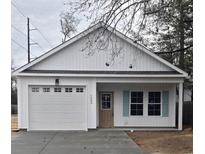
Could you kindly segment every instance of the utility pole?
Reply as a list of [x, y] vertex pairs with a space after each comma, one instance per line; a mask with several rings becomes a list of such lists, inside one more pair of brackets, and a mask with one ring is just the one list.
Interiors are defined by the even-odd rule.
[[29, 28], [30, 24], [29, 26], [30, 22], [29, 24], [29, 18], [27, 16], [27, 33], [28, 39], [27, 37], [28, 45], [28, 63], [30, 63], [30, 26]]

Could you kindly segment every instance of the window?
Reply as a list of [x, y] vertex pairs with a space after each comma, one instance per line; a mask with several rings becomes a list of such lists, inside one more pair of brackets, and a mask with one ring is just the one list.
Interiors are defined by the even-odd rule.
[[130, 108], [130, 115], [143, 115], [143, 92], [131, 92]]
[[61, 92], [61, 88], [54, 88], [54, 92]]
[[110, 93], [103, 93], [101, 96], [101, 109], [104, 110], [111, 110], [112, 108], [112, 103], [111, 105], [112, 101], [112, 94]]
[[50, 92], [50, 88], [43, 88], [43, 92]]
[[32, 88], [32, 92], [39, 92], [39, 88]]
[[65, 88], [65, 92], [72, 92], [72, 88]]
[[149, 98], [148, 107], [148, 115], [153, 116], [151, 115], [156, 116], [160, 116], [161, 114], [161, 93], [159, 92], [149, 92], [149, 96], [148, 100]]
[[83, 88], [76, 88], [76, 92], [83, 92]]

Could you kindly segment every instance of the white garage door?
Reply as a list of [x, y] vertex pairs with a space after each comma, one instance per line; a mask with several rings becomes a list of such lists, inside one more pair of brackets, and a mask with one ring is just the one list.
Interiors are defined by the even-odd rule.
[[86, 109], [85, 107], [86, 103], [85, 92], [85, 87], [72, 87], [60, 86], [56, 87], [48, 86], [32, 86], [30, 87], [29, 88], [29, 129], [32, 130], [85, 130], [86, 128], [86, 117], [85, 113]]

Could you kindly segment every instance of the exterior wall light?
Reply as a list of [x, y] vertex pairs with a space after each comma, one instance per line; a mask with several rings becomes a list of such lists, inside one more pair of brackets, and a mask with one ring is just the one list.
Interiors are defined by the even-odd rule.
[[58, 86], [59, 84], [59, 79], [55, 79], [55, 85]]

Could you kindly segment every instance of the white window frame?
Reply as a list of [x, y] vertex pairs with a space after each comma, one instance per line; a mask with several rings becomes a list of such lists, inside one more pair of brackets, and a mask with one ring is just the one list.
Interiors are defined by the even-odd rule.
[[79, 93], [83, 93], [84, 92], [84, 88], [82, 87], [76, 87], [76, 92]]
[[43, 87], [43, 92], [46, 92], [44, 93], [49, 92], [50, 92], [50, 88], [48, 87]]
[[[147, 115], [153, 117], [162, 117], [162, 90], [150, 90], [152, 91], [148, 91], [147, 94], [148, 95], [147, 98], [148, 103], [147, 106]], [[160, 92], [160, 103], [150, 103], [153, 104], [160, 104], [160, 115], [149, 115], [149, 103], [150, 105], [149, 100], [149, 92]]]
[[[140, 116], [144, 116], [144, 93], [146, 93], [142, 90], [131, 90], [133, 91], [129, 91], [129, 116], [135, 116], [133, 117]], [[131, 92], [142, 92], [143, 94], [143, 102], [141, 103], [131, 103]], [[143, 114], [141, 115], [131, 115], [131, 104], [142, 104], [143, 106]]]
[[[54, 92], [58, 93], [62, 92], [62, 88], [60, 87], [54, 87], [54, 91]], [[56, 89], [61, 89], [59, 90], [55, 90]]]
[[40, 88], [36, 87], [32, 87], [32, 92], [40, 92]]
[[73, 88], [71, 87], [66, 87], [65, 90], [66, 93], [72, 93], [73, 92]]

